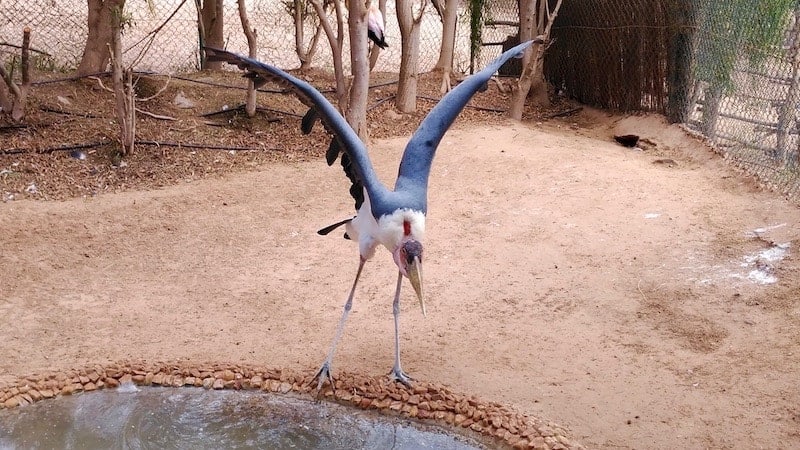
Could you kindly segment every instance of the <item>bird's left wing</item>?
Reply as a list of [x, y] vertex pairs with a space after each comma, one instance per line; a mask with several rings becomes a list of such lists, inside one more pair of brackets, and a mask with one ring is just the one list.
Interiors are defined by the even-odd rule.
[[349, 169], [354, 170], [358, 180], [371, 192], [386, 191], [385, 187], [379, 182], [369, 159], [366, 147], [355, 132], [331, 103], [317, 90], [310, 84], [279, 69], [256, 60], [223, 50], [205, 47], [208, 60], [226, 62], [246, 71], [245, 77], [252, 79], [256, 88], [263, 86], [266, 82], [273, 82], [289, 90], [297, 96], [299, 100], [311, 109], [303, 118], [302, 129], [304, 133], [309, 132], [315, 120], [320, 119], [328, 132], [333, 135], [334, 140], [329, 148], [327, 158], [330, 165], [332, 163], [330, 154], [335, 151], [334, 161], [339, 149], [343, 150], [348, 157], [346, 163], [342, 158], [346, 173], [351, 176]]
[[475, 93], [484, 88], [491, 77], [505, 62], [512, 58], [521, 56], [525, 49], [535, 42], [540, 43], [544, 41], [540, 38], [526, 42], [509, 49], [479, 72], [474, 74], [467, 78], [445, 95], [424, 119], [406, 146], [399, 170], [395, 191], [403, 191], [414, 192], [418, 194], [426, 192], [431, 165], [436, 149], [443, 136]]

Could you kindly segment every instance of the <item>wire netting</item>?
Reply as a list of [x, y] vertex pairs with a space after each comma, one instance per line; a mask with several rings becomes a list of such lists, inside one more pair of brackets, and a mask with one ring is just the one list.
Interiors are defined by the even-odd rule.
[[[738, 0], [710, 2], [699, 0], [594, 0], [590, 2], [565, 0], [552, 31], [553, 42], [545, 56], [545, 74], [556, 90], [587, 104], [624, 111], [646, 110], [659, 112], [701, 134], [726, 157], [789, 196], [800, 198], [800, 134], [797, 117], [800, 104], [800, 8], [795, 0]], [[32, 27], [33, 62], [38, 70], [69, 71], [79, 64], [87, 34], [87, 0], [3, 0], [0, 4], [0, 61], [7, 63], [18, 51], [24, 26]], [[137, 62], [135, 69], [169, 73], [193, 71], [200, 67], [196, 1], [184, 0], [153, 1], [127, 0], [125, 10], [131, 20], [123, 35], [124, 63]], [[295, 49], [295, 25], [285, 0], [246, 0], [250, 24], [258, 31], [258, 59], [286, 68], [298, 67], [300, 62]], [[517, 32], [518, 0], [486, 0], [479, 52], [474, 67], [480, 67], [499, 54]], [[442, 25], [432, 4], [427, 1], [420, 32], [420, 71], [430, 71], [438, 60]], [[388, 49], [382, 52], [376, 71], [398, 72], [400, 63], [400, 37], [394, 2], [387, 1], [386, 22]], [[225, 48], [242, 53], [248, 51], [235, 0], [224, 0]], [[460, 5], [454, 59], [455, 70], [465, 72], [470, 69], [470, 33], [467, 1]], [[332, 70], [331, 50], [324, 35], [320, 39], [311, 66]], [[303, 20], [304, 45], [308, 46], [318, 23], [311, 13]], [[346, 31], [344, 54], [348, 54]]]
[[[123, 36], [124, 62], [129, 65], [146, 45], [144, 56], [136, 65], [137, 70], [171, 73], [199, 70], [199, 41], [195, 1], [179, 0], [154, 1], [152, 9], [145, 0], [127, 0], [124, 11], [130, 18], [130, 25], [126, 27]], [[31, 47], [38, 51], [39, 68], [66, 71], [74, 69], [79, 63], [86, 38], [88, 8], [86, 0], [4, 0], [0, 5], [0, 58], [5, 58], [17, 50], [11, 45], [19, 45], [24, 27], [29, 26], [33, 30]], [[245, 2], [251, 26], [257, 30], [259, 59], [286, 68], [298, 67], [300, 62], [295, 50], [295, 25], [285, 0], [249, 0]], [[429, 4], [424, 11], [420, 34], [420, 70], [429, 72], [437, 62], [441, 43], [441, 20], [433, 7]], [[386, 34], [389, 48], [383, 51], [375, 69], [379, 71], [398, 72], [400, 63], [400, 34], [395, 11], [395, 1], [387, 3], [386, 20]], [[247, 44], [242, 28], [236, 0], [223, 0], [226, 49], [247, 54]], [[456, 39], [455, 68], [469, 67], [469, 29], [459, 25]], [[330, 47], [323, 33], [312, 61], [312, 66], [325, 69], [333, 69]], [[308, 46], [316, 29], [317, 21], [313, 12], [304, 19], [304, 46]], [[345, 47], [343, 53], [348, 55], [347, 32], [345, 28]], [[335, 29], [335, 19], [332, 12], [329, 18]], [[464, 22], [463, 11], [459, 21]]]
[[620, 110], [649, 110], [663, 113], [674, 122], [685, 123], [688, 128], [701, 134], [726, 157], [773, 187], [796, 199], [800, 198], [800, 144], [797, 121], [800, 92], [800, 58], [798, 54], [798, 17], [800, 9], [794, 0], [740, 0], [708, 2], [699, 0], [600, 0], [581, 2], [565, 0], [551, 36], [554, 40], [545, 61], [547, 77], [558, 89], [585, 103]]

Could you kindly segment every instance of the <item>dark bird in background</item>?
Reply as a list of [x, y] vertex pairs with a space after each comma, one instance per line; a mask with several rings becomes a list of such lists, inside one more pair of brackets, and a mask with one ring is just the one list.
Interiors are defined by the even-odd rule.
[[224, 51], [210, 48], [206, 49], [210, 61], [225, 61], [247, 71], [245, 77], [252, 79], [257, 88], [271, 81], [291, 91], [310, 109], [303, 119], [301, 127], [305, 133], [310, 132], [317, 119], [321, 120], [326, 129], [333, 137], [326, 156], [328, 165], [332, 165], [339, 157], [345, 173], [352, 183], [350, 192], [355, 201], [356, 215], [318, 231], [324, 235], [341, 226], [346, 228], [346, 237], [358, 243], [359, 261], [357, 272], [328, 354], [316, 375], [318, 392], [326, 379], [333, 385], [331, 366], [335, 351], [351, 308], [356, 287], [366, 261], [373, 257], [378, 246], [383, 246], [390, 252], [398, 270], [393, 306], [395, 337], [394, 365], [389, 375], [394, 380], [410, 386], [411, 379], [401, 368], [399, 341], [399, 302], [403, 277], [408, 278], [415, 292], [424, 316], [426, 312], [422, 283], [423, 245], [427, 207], [427, 189], [432, 160], [442, 137], [468, 102], [477, 91], [484, 89], [492, 75], [509, 59], [520, 56], [535, 41], [529, 41], [507, 51], [481, 71], [467, 78], [445, 96], [427, 115], [409, 141], [402, 157], [394, 189], [388, 189], [376, 176], [365, 145], [332, 104], [311, 85], [279, 69], [252, 59]]
[[385, 42], [384, 29], [384, 20], [381, 12], [377, 6], [373, 3], [371, 3], [368, 10], [368, 36], [376, 45], [382, 49], [386, 49], [389, 45]]

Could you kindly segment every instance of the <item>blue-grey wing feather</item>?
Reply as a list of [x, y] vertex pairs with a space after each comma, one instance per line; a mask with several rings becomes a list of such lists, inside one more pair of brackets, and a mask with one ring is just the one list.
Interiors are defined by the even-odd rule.
[[406, 146], [399, 170], [398, 177], [395, 187], [395, 192], [404, 193], [410, 198], [417, 199], [417, 207], [424, 212], [426, 211], [427, 187], [431, 164], [436, 150], [443, 136], [469, 101], [477, 91], [485, 89], [486, 84], [493, 74], [507, 61], [512, 58], [521, 56], [525, 49], [535, 41], [527, 41], [505, 52], [481, 71], [470, 76], [445, 95], [424, 119]]
[[363, 200], [361, 185], [365, 186], [370, 196], [383, 197], [388, 191], [378, 180], [368, 156], [366, 147], [355, 132], [331, 103], [317, 90], [311, 85], [275, 67], [256, 60], [219, 49], [205, 48], [209, 61], [223, 61], [237, 66], [246, 71], [245, 76], [253, 80], [256, 86], [261, 86], [270, 81], [290, 90], [310, 109], [304, 117], [301, 126], [303, 133], [310, 132], [315, 120], [321, 120], [326, 130], [333, 135], [334, 140], [328, 150], [326, 157], [330, 166], [339, 151], [344, 151], [348, 157], [342, 163], [346, 173], [353, 183], [351, 189], [358, 208]]

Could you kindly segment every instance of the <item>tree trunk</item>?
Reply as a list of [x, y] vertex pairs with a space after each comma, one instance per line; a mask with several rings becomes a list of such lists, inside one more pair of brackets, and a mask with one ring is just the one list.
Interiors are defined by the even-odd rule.
[[712, 142], [716, 142], [716, 130], [718, 122], [720, 110], [720, 105], [723, 89], [720, 87], [712, 84], [707, 86], [704, 93], [704, 97], [702, 131], [705, 136]]
[[669, 54], [667, 64], [667, 73], [668, 94], [666, 116], [671, 123], [682, 123], [687, 121], [690, 97], [692, 48], [693, 13], [691, 3], [685, 0], [674, 0], [667, 5], [670, 21], [670, 28], [671, 32], [669, 44]]
[[444, 15], [442, 17], [443, 25], [442, 38], [439, 57], [434, 69], [442, 71], [442, 83], [440, 91], [444, 93], [450, 90], [451, 85], [450, 78], [452, 71], [454, 55], [454, 49], [457, 19], [457, 13], [459, 0], [445, 0], [445, 4], [443, 8]]
[[313, 57], [315, 53], [319, 39], [323, 31], [322, 23], [317, 25], [309, 45], [305, 47], [305, 38], [304, 27], [306, 18], [309, 16], [308, 9], [310, 4], [305, 0], [294, 0], [291, 4], [291, 13], [293, 17], [295, 30], [295, 50], [301, 65], [300, 66], [301, 70], [309, 69], [312, 65]]
[[340, 111], [345, 111], [347, 104], [347, 91], [343, 65], [343, 56], [342, 52], [344, 37], [343, 13], [340, 1], [334, 1], [335, 11], [337, 23], [337, 33], [333, 31], [321, 0], [310, 0], [319, 18], [322, 27], [328, 39], [332, 51], [337, 97], [337, 105]]
[[122, 10], [114, 12], [112, 18], [112, 38], [111, 47], [114, 51], [111, 55], [112, 61], [112, 77], [115, 100], [115, 110], [120, 128], [121, 155], [130, 155], [134, 153], [135, 133], [135, 99], [132, 78], [132, 68], [124, 69], [121, 62], [122, 48], [121, 40], [122, 30], [121, 18]]
[[[224, 46], [224, 27], [223, 0], [203, 0], [200, 14], [203, 30], [203, 34], [205, 41], [203, 45], [210, 47], [222, 49]], [[203, 57], [201, 70], [220, 70], [222, 67], [222, 62], [218, 61], [212, 62], [208, 62]]]
[[[543, 71], [543, 54], [546, 44], [534, 44], [526, 54], [524, 58], [523, 72], [516, 87], [513, 92], [509, 112], [509, 116], [513, 119], [521, 121], [526, 99], [533, 88], [535, 100], [539, 105], [549, 103], [547, 92], [547, 86], [544, 80]], [[550, 32], [563, 0], [558, 0], [551, 12], [548, 0], [526, 0], [520, 3], [520, 43], [529, 40], [535, 36], [543, 38], [545, 42], [549, 39]]]
[[362, 0], [351, 0], [349, 6], [349, 13], [348, 17], [351, 59], [351, 67], [353, 78], [350, 88], [348, 105], [345, 113], [345, 117], [352, 128], [365, 143], [368, 139], [368, 132], [366, 121], [366, 108], [368, 96], [369, 80], [368, 36], [367, 31], [367, 8]]
[[126, 0], [88, 0], [88, 34], [82, 58], [77, 71], [77, 75], [86, 75], [105, 71], [108, 65], [110, 57], [109, 45], [112, 41], [112, 15], [115, 10], [122, 11]]
[[31, 85], [30, 70], [30, 48], [31, 28], [26, 26], [23, 30], [20, 65], [22, 83], [19, 85], [14, 81], [12, 75], [6, 72], [4, 64], [0, 64], [0, 74], [3, 84], [0, 84], [0, 108], [4, 114], [9, 114], [13, 122], [20, 122], [25, 116], [25, 111], [27, 103], [27, 95]]
[[402, 113], [413, 113], [416, 109], [417, 84], [418, 78], [420, 24], [424, 9], [424, 4], [415, 18], [412, 9], [412, 0], [396, 0], [398, 22], [401, 35], [401, 60], [398, 89], [395, 104]]
[[[257, 54], [257, 34], [255, 29], [251, 27], [247, 13], [245, 4], [245, 0], [238, 0], [238, 7], [241, 24], [248, 43], [248, 56], [251, 58], [256, 58]], [[251, 78], [248, 82], [248, 88], [247, 92], [245, 110], [248, 117], [254, 117], [256, 112], [256, 106], [257, 92], [254, 85], [254, 82]]]

